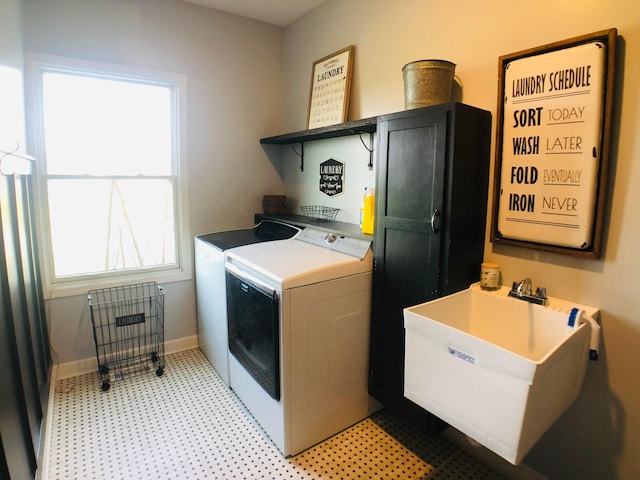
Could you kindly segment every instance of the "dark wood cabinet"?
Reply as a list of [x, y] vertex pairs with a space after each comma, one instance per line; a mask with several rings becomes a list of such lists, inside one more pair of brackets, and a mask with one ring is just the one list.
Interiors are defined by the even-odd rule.
[[377, 118], [378, 148], [376, 180], [376, 212], [373, 248], [374, 261], [370, 373], [370, 394], [384, 404], [416, 419], [433, 425], [438, 422], [419, 407], [404, 398], [404, 337], [403, 308], [428, 301], [464, 289], [478, 280], [484, 247], [487, 210], [491, 125], [491, 112], [458, 103], [451, 103], [386, 115]]

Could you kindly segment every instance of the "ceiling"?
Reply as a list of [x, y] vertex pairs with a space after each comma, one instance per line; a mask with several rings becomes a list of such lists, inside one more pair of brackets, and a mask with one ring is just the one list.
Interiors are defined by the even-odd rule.
[[245, 17], [284, 27], [291, 23], [325, 1], [326, 0], [185, 0], [185, 1]]

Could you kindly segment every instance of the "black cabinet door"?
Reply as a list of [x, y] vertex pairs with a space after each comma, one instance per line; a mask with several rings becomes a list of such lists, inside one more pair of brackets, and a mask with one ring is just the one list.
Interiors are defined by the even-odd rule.
[[372, 335], [370, 390], [373, 396], [388, 405], [403, 400], [404, 345], [403, 308], [437, 297], [440, 289], [440, 259], [444, 214], [447, 137], [447, 109], [437, 108], [419, 115], [380, 121], [378, 128], [379, 149], [376, 189], [376, 221], [374, 241], [375, 268], [373, 286]]
[[404, 329], [403, 308], [425, 302], [466, 288], [478, 279], [484, 248], [491, 132], [491, 116], [489, 112], [459, 103], [452, 103], [397, 113], [380, 117], [378, 122], [378, 157], [376, 187], [376, 214], [370, 361], [370, 393], [381, 402], [433, 430], [441, 428], [437, 419], [404, 397]]

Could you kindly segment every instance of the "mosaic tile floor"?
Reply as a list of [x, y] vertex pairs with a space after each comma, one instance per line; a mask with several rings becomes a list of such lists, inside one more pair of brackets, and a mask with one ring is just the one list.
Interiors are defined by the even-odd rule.
[[109, 392], [101, 392], [97, 373], [60, 380], [56, 384], [51, 422], [48, 427], [49, 453], [45, 461], [45, 480], [186, 479], [247, 480], [304, 479], [508, 480], [442, 437], [428, 437], [405, 422], [384, 410], [293, 458], [284, 459], [235, 395], [225, 387], [200, 351], [195, 349], [166, 356], [166, 373], [158, 378], [152, 373], [113, 382]]

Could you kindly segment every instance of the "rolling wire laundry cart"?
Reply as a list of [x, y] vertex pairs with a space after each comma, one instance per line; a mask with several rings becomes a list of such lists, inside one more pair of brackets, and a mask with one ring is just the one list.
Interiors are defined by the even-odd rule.
[[88, 300], [92, 322], [98, 367], [102, 391], [108, 390], [112, 379], [121, 379], [154, 369], [157, 376], [162, 376], [164, 369], [164, 294], [161, 286], [154, 282], [137, 284], [88, 291]]

